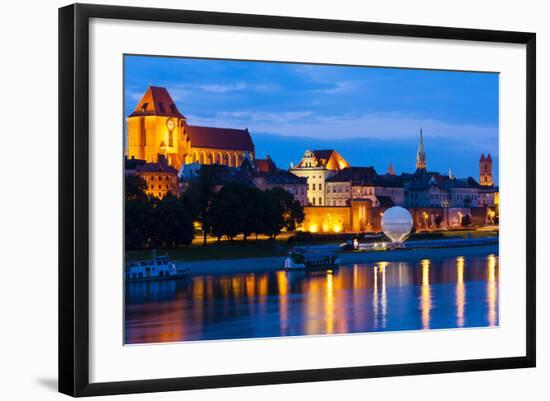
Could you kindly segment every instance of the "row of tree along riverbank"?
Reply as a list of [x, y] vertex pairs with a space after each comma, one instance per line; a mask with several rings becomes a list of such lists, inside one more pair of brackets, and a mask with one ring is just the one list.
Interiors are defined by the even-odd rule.
[[195, 236], [194, 222], [199, 223], [204, 246], [208, 236], [214, 236], [220, 241], [223, 236], [231, 240], [241, 234], [245, 242], [249, 236], [265, 235], [274, 240], [282, 231], [292, 232], [304, 219], [303, 208], [293, 195], [281, 188], [276, 188], [264, 191], [239, 183], [226, 183], [221, 180], [217, 166], [213, 165], [203, 165], [196, 179], [189, 183], [180, 197], [169, 195], [161, 199], [151, 197], [146, 194], [147, 184], [142, 178], [132, 175], [125, 176], [125, 240], [126, 250], [161, 248], [174, 248], [190, 244]]

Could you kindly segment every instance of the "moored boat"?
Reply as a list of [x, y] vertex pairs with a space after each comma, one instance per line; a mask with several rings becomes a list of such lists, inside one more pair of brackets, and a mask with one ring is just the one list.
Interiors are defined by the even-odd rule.
[[333, 269], [339, 266], [340, 261], [337, 253], [331, 250], [323, 250], [304, 247], [295, 247], [290, 251], [288, 256], [285, 260], [285, 270], [320, 270]]
[[187, 277], [189, 272], [187, 268], [182, 269], [178, 269], [175, 263], [171, 261], [168, 255], [158, 256], [157, 257], [154, 251], [152, 259], [144, 260], [128, 261], [125, 266], [125, 276], [126, 282], [157, 280], [162, 280], [183, 278]]

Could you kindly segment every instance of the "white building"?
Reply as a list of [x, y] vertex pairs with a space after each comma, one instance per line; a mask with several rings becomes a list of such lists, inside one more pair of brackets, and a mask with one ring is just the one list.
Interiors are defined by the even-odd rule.
[[309, 204], [315, 206], [326, 206], [326, 180], [340, 170], [349, 167], [349, 163], [335, 150], [306, 150], [300, 162], [294, 167], [290, 169], [290, 172], [299, 177], [307, 178], [307, 196]]

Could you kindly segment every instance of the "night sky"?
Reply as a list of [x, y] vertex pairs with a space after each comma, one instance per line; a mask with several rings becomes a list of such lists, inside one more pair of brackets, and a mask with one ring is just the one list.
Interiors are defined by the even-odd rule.
[[391, 161], [396, 174], [414, 171], [419, 129], [423, 129], [429, 170], [445, 173], [451, 168], [454, 175], [459, 177], [472, 176], [478, 180], [478, 161], [482, 151], [493, 155], [495, 180], [498, 184], [498, 109], [499, 89], [498, 74], [482, 73], [278, 63], [133, 56], [125, 56], [125, 115], [130, 114], [149, 85], [165, 86], [189, 124], [249, 129], [256, 146], [257, 157], [262, 158], [269, 154], [280, 168], [288, 168], [291, 162], [298, 163], [306, 149], [335, 149], [354, 166], [374, 166], [379, 173], [386, 172]]

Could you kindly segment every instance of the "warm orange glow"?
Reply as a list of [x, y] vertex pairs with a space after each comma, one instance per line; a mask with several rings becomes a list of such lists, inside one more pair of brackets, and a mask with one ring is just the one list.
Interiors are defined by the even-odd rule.
[[280, 330], [282, 335], [286, 334], [288, 331], [288, 289], [289, 285], [287, 276], [286, 272], [281, 270], [277, 272], [276, 276], [279, 295]]
[[386, 267], [387, 267], [389, 263], [385, 262], [380, 262], [379, 265], [380, 270], [382, 277], [382, 284], [380, 304], [381, 304], [381, 314], [382, 320], [381, 324], [382, 328], [386, 327], [387, 304], [386, 283]]
[[313, 224], [309, 226], [309, 231], [313, 233], [316, 233], [318, 230], [318, 226], [315, 224]]
[[421, 310], [422, 328], [426, 330], [430, 328], [431, 299], [431, 293], [429, 273], [430, 267], [430, 262], [428, 259], [424, 259], [421, 261], [422, 271], [421, 301]]
[[457, 257], [457, 279], [456, 296], [457, 318], [457, 323], [458, 327], [463, 327], [464, 323], [465, 297], [464, 271], [464, 257]]
[[336, 225], [333, 227], [333, 231], [336, 233], [338, 233], [342, 231], [342, 227], [340, 225]]
[[334, 317], [335, 313], [334, 308], [334, 295], [333, 280], [333, 276], [332, 272], [328, 272], [326, 280], [326, 294], [325, 311], [326, 333], [329, 334], [334, 333]]
[[495, 326], [497, 321], [497, 313], [496, 309], [497, 299], [496, 267], [496, 259], [495, 255], [489, 255], [487, 265], [488, 270], [487, 289], [488, 313], [488, 320], [489, 326]]

